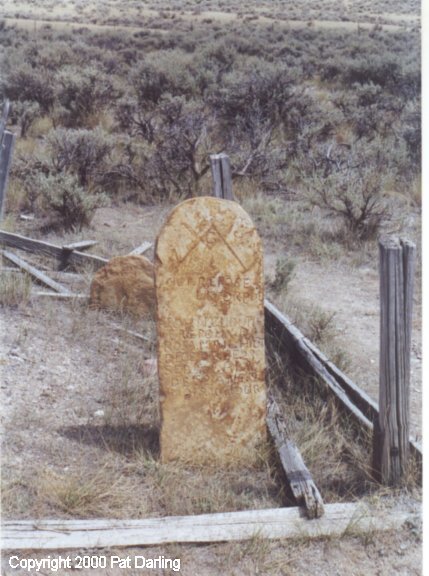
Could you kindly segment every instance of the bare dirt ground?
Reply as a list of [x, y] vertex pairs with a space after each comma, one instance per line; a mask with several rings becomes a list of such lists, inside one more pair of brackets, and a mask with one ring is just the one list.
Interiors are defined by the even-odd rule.
[[[76, 498], [76, 486], [64, 485], [64, 478], [72, 478], [78, 483], [100, 483], [108, 497], [95, 503], [96, 515], [119, 517], [188, 513], [176, 499], [165, 500], [155, 483], [160, 480], [155, 474], [153, 492], [137, 479], [156, 457], [153, 430], [158, 423], [156, 381], [145, 373], [144, 361], [154, 356], [154, 323], [132, 320], [90, 310], [80, 301], [64, 302], [33, 297], [28, 305], [17, 309], [2, 308], [2, 339], [0, 347], [3, 447], [3, 517], [70, 517], [70, 512], [61, 509], [65, 491], [69, 491], [69, 498]], [[280, 574], [284, 575], [343, 574], [386, 576], [393, 573], [406, 576], [421, 573], [421, 532], [419, 526], [408, 526], [394, 533], [350, 535], [338, 540], [283, 542], [252, 541], [246, 544], [219, 544], [208, 546], [172, 546], [126, 551], [92, 551], [93, 555], [113, 554], [176, 557], [181, 558], [181, 574]], [[353, 269], [334, 263], [302, 261], [298, 263], [290, 288], [291, 295], [304, 303], [315, 303], [329, 312], [334, 310], [338, 344], [346, 348], [353, 361], [352, 377], [376, 398], [378, 350], [377, 274], [375, 266]], [[124, 206], [98, 209], [91, 231], [79, 236], [57, 237], [53, 234], [44, 239], [60, 244], [85, 237], [96, 238], [100, 244], [92, 251], [105, 256], [127, 253], [145, 240], [153, 241], [171, 207], [146, 207]], [[420, 432], [421, 352], [419, 321], [416, 317], [413, 345], [412, 426], [416, 434]], [[274, 507], [282, 504], [271, 486], [257, 501], [246, 501], [244, 507]], [[80, 280], [70, 275], [69, 286], [77, 292], [87, 292], [91, 276], [88, 272]], [[114, 329], [118, 324], [146, 335], [150, 342], [141, 342]], [[419, 507], [418, 494], [406, 496], [402, 492], [401, 505], [410, 510]], [[268, 248], [266, 256], [266, 276], [273, 275], [274, 254]], [[113, 568], [98, 572], [115, 576], [142, 572]], [[7, 553], [3, 558], [3, 574], [24, 574], [9, 567]], [[89, 465], [99, 473], [89, 479], [80, 472]], [[22, 233], [35, 237], [34, 223], [22, 227]], [[88, 502], [76, 503], [76, 517]], [[138, 373], [129, 375], [128, 366], [137, 367]], [[32, 558], [44, 558], [47, 554], [26, 554]], [[146, 423], [143, 427], [132, 426], [137, 420]], [[93, 569], [80, 573], [96, 575], [98, 571]], [[47, 269], [53, 264], [45, 260]], [[63, 570], [64, 575], [76, 572]]]

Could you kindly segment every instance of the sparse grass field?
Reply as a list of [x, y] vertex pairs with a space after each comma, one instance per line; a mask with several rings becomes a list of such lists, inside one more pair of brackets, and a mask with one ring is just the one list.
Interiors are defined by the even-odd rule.
[[[6, 0], [0, 8], [0, 93], [12, 101], [11, 127], [18, 135], [3, 228], [59, 244], [90, 238], [100, 242], [93, 252], [106, 257], [125, 254], [145, 240], [153, 242], [170, 209], [184, 198], [211, 193], [208, 154], [225, 150], [232, 160], [234, 193], [253, 219], [264, 241], [267, 294], [330, 358], [377, 400], [378, 350], [378, 306], [377, 235], [384, 233], [400, 234], [420, 244], [421, 213], [420, 150], [420, 3], [377, 0], [295, 2], [280, 0], [242, 3], [217, 0], [177, 0], [173, 2]], [[29, 279], [14, 271], [0, 272], [2, 407], [2, 514], [4, 518], [62, 517], [67, 518], [106, 517], [131, 518], [274, 507], [292, 504], [270, 445], [265, 446], [254, 469], [204, 470], [158, 462], [158, 381], [148, 367], [156, 352], [156, 327], [153, 322], [89, 310], [81, 301], [62, 302], [34, 297]], [[146, 554], [182, 557], [182, 574], [265, 574], [299, 576], [318, 574], [420, 574], [421, 535], [418, 526], [387, 535], [347, 535], [338, 542], [267, 542], [257, 538], [245, 543], [204, 546], [170, 546], [144, 550]], [[371, 482], [369, 471], [370, 438], [354, 429], [311, 383], [279, 359], [272, 346], [268, 354], [267, 385], [273, 389], [288, 416], [288, 426], [326, 502], [368, 499], [376, 505], [398, 501], [406, 507], [417, 506], [421, 496], [412, 469], [402, 490], [382, 490]], [[412, 346], [411, 407], [413, 436], [421, 437], [421, 261], [419, 255]], [[81, 269], [81, 276], [58, 271], [56, 278], [77, 292], [88, 292], [93, 272]], [[146, 335], [145, 343], [115, 329], [114, 324]], [[46, 270], [52, 270], [51, 260], [24, 255]], [[33, 215], [33, 220], [22, 221], [19, 214]], [[2, 574], [13, 574], [5, 563]]]

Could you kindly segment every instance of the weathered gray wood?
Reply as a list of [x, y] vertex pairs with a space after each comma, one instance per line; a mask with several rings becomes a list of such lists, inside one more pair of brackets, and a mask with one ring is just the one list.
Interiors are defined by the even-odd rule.
[[24, 221], [33, 221], [35, 219], [35, 215], [33, 214], [28, 214], [30, 215], [24, 214], [20, 214], [19, 218]]
[[130, 255], [141, 255], [153, 246], [154, 245], [150, 242], [145, 241], [139, 246], [132, 250], [129, 254]]
[[354, 404], [366, 417], [369, 421], [373, 422], [374, 418], [378, 416], [378, 405], [366, 392], [361, 389], [335, 365], [310, 341], [306, 338], [303, 338], [306, 344], [327, 370], [336, 380], [345, 391]]
[[213, 191], [213, 196], [229, 200], [234, 200], [232, 189], [232, 177], [229, 157], [224, 153], [219, 154], [214, 154], [210, 156], [210, 161], [214, 188]]
[[415, 253], [415, 244], [390, 237], [379, 240], [380, 269], [380, 376], [379, 399], [379, 416], [375, 421], [373, 455], [373, 467], [376, 478], [384, 484], [397, 485], [403, 477], [407, 469], [409, 453], [409, 396], [412, 306]]
[[10, 104], [9, 100], [5, 100], [3, 107], [2, 114], [0, 118], [0, 144], [1, 144], [6, 126], [8, 116], [10, 108]]
[[356, 420], [358, 424], [372, 429], [372, 423], [352, 402], [344, 390], [335, 379], [327, 370], [308, 346], [304, 335], [279, 311], [272, 304], [266, 300], [265, 307], [266, 329], [277, 338], [279, 345], [284, 348], [293, 359], [306, 373], [322, 382], [328, 390], [332, 393], [339, 404]]
[[130, 330], [127, 329], [121, 326], [116, 324], [110, 323], [111, 327], [118, 331], [123, 332], [138, 339], [146, 341], [150, 341], [150, 338], [147, 337], [137, 332]]
[[20, 269], [15, 267], [9, 267], [1, 266], [0, 269], [0, 273], [16, 273], [21, 274], [24, 272]]
[[15, 139], [15, 135], [8, 131], [5, 131], [0, 146], [0, 219], [2, 219], [4, 214], [8, 181], [9, 172], [12, 160]]
[[83, 241], [79, 241], [65, 245], [61, 246], [63, 250], [74, 251], [72, 250], [82, 251], [86, 250], [98, 244], [98, 241], [92, 240], [81, 240]]
[[300, 508], [285, 508], [159, 518], [151, 518], [135, 520], [38, 520], [7, 521], [2, 523], [1, 542], [2, 550], [61, 550], [66, 549], [144, 546], [170, 543], [239, 541], [259, 537], [269, 539], [292, 538], [315, 538], [361, 534], [367, 532], [397, 529], [406, 523], [419, 523], [421, 514], [394, 509], [378, 510], [362, 504], [350, 503], [326, 504], [324, 517], [309, 521]]
[[2, 249], [1, 253], [3, 257], [10, 261], [29, 274], [38, 281], [43, 284], [47, 286], [57, 292], [61, 294], [70, 294], [70, 292], [67, 288], [51, 279], [45, 274], [33, 266], [29, 264], [17, 256], [10, 252], [3, 250]]
[[44, 297], [61, 300], [79, 299], [80, 300], [89, 300], [89, 296], [85, 294], [75, 293], [63, 293], [51, 292], [35, 291], [37, 292], [32, 292], [32, 296], [40, 297]]
[[81, 251], [86, 250], [99, 243], [96, 241], [81, 241], [62, 246], [62, 254], [58, 268], [60, 271], [65, 269], [69, 265], [70, 261], [70, 257], [73, 252], [81, 250]]
[[[271, 303], [265, 299], [265, 324], [267, 332], [275, 337], [281, 349], [291, 355], [294, 360], [305, 372], [323, 383], [326, 389], [337, 399], [339, 406], [357, 422], [372, 431], [374, 422], [379, 413], [378, 404], [346, 376], [334, 365], [327, 360], [326, 356], [311, 343], [305, 337], [292, 322]], [[420, 471], [422, 470], [422, 449], [420, 444], [409, 438], [410, 451], [415, 458]]]
[[[11, 247], [34, 253], [38, 253], [53, 257], [61, 261], [64, 253], [63, 248], [43, 241], [35, 240], [16, 234], [4, 231], [0, 231], [0, 244]], [[95, 269], [102, 267], [108, 262], [108, 259], [93, 255], [87, 254], [73, 250], [69, 256], [69, 263], [77, 265], [90, 265]]]
[[297, 503], [304, 506], [309, 519], [320, 518], [324, 512], [324, 507], [322, 498], [311, 475], [304, 462], [298, 448], [290, 438], [287, 429], [286, 424], [281, 414], [281, 410], [275, 400], [271, 397], [268, 402], [267, 426], [277, 451], [284, 471], [292, 492]]

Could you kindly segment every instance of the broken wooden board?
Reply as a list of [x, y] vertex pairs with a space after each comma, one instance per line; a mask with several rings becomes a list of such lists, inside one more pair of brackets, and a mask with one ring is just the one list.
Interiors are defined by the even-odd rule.
[[30, 293], [33, 296], [39, 297], [44, 298], [42, 297], [50, 298], [58, 300], [71, 300], [75, 299], [84, 300], [89, 300], [89, 296], [84, 294], [76, 293], [63, 293], [51, 292], [38, 291]]
[[129, 254], [130, 255], [141, 255], [152, 247], [154, 245], [150, 242], [146, 241], [139, 246], [133, 249]]
[[312, 477], [303, 460], [298, 448], [288, 435], [285, 422], [281, 414], [281, 411], [277, 403], [273, 398], [269, 398], [268, 403], [267, 426], [273, 440], [284, 471], [292, 492], [297, 504], [304, 506], [308, 518], [318, 518], [322, 516], [324, 512], [324, 506], [322, 498]]
[[[37, 253], [56, 258], [60, 262], [64, 257], [64, 251], [63, 247], [58, 246], [39, 240], [35, 240], [16, 234], [3, 231], [0, 231], [0, 244], [32, 253]], [[102, 267], [108, 262], [108, 259], [74, 250], [72, 250], [69, 256], [69, 263], [77, 265], [90, 265], [95, 269]]]
[[199, 543], [236, 541], [250, 539], [257, 537], [266, 539], [335, 537], [396, 529], [407, 523], [419, 523], [420, 513], [391, 509], [378, 510], [362, 503], [326, 504], [324, 517], [308, 521], [300, 507], [220, 513], [190, 516], [184, 516], [130, 520], [42, 520], [15, 520], [2, 522], [1, 544], [2, 550], [59, 550], [66, 549], [144, 546], [171, 543]]
[[55, 281], [50, 278], [45, 274], [36, 268], [12, 253], [4, 250], [1, 251], [2, 256], [26, 272], [34, 278], [39, 282], [47, 286], [56, 292], [60, 294], [67, 295], [71, 294], [69, 290], [64, 286]]

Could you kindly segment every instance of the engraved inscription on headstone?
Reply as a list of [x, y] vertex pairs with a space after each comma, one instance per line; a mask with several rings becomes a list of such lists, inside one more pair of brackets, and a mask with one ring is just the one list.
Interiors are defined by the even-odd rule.
[[158, 358], [162, 422], [161, 433], [161, 456], [163, 461], [178, 460], [195, 464], [250, 464], [257, 460], [257, 447], [265, 438], [266, 393], [264, 375], [265, 362], [264, 343], [263, 269], [261, 241], [251, 219], [237, 203], [210, 197], [187, 200], [174, 209], [159, 235], [156, 247], [155, 270], [158, 325]]

